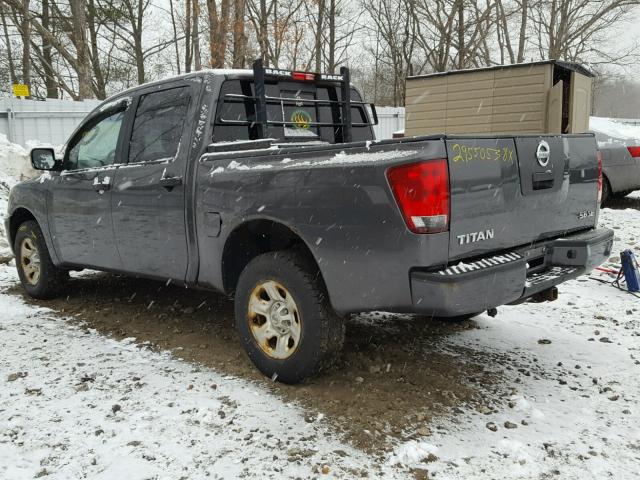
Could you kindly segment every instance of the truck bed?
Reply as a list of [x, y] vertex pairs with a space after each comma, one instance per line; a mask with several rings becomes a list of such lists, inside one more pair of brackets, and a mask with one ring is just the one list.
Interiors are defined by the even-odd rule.
[[[224, 289], [224, 268], [215, 252], [222, 251], [221, 243], [239, 224], [259, 219], [283, 224], [302, 238], [320, 266], [334, 307], [341, 312], [382, 309], [397, 311], [415, 311], [410, 275], [414, 271], [433, 271], [454, 265], [461, 259], [470, 260], [593, 228], [597, 219], [598, 173], [594, 140], [592, 135], [495, 137], [431, 135], [425, 137], [331, 145], [288, 146], [284, 144], [261, 148], [250, 145], [248, 150], [220, 151], [205, 154], [199, 161], [196, 191], [196, 224], [215, 225], [213, 233], [201, 228], [197, 234], [201, 252], [199, 283]], [[395, 166], [447, 158], [450, 189], [450, 216], [447, 231], [428, 234], [414, 233], [408, 229], [397, 201], [389, 185], [388, 170]], [[550, 154], [547, 166], [543, 169], [535, 156], [540, 140], [548, 142]]]

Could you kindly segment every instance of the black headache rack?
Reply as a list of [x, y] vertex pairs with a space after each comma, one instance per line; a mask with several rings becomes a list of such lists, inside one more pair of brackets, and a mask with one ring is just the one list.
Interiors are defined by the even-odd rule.
[[[332, 118], [340, 117], [338, 122], [322, 122], [306, 121], [305, 126], [310, 127], [333, 127], [336, 139], [340, 138], [342, 144], [352, 142], [352, 128], [377, 125], [378, 121], [377, 112], [373, 103], [351, 100], [350, 79], [350, 73], [348, 67], [340, 67], [340, 74], [331, 74], [290, 71], [265, 67], [261, 59], [253, 61], [254, 87], [254, 95], [246, 94], [224, 94], [224, 100], [242, 103], [249, 103], [255, 111], [255, 121], [247, 120], [218, 119], [221, 124], [250, 126], [256, 129], [258, 139], [269, 138], [269, 126], [278, 126], [299, 128], [300, 123], [296, 121], [286, 121], [284, 113], [285, 105], [297, 106], [310, 105], [316, 107], [322, 105], [329, 106], [332, 110]], [[341, 100], [331, 100], [306, 99], [295, 97], [274, 97], [266, 95], [266, 80], [278, 80], [299, 81], [321, 85], [338, 85], [341, 93]], [[369, 121], [353, 123], [351, 115], [351, 106], [360, 106], [363, 110], [363, 118], [370, 120], [365, 106], [369, 106], [374, 122]], [[279, 105], [282, 112], [282, 120], [269, 120], [267, 116], [267, 105]]]

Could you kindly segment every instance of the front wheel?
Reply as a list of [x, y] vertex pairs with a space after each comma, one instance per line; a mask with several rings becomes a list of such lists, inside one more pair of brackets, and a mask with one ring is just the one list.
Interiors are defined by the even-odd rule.
[[301, 253], [293, 250], [264, 253], [251, 260], [240, 276], [235, 295], [235, 307], [236, 327], [244, 347], [255, 366], [265, 375], [284, 383], [297, 383], [330, 367], [338, 357], [343, 345], [345, 328], [343, 322], [330, 307], [325, 287], [317, 267]]
[[16, 257], [16, 265], [21, 283], [29, 295], [38, 299], [49, 299], [55, 297], [66, 284], [68, 277], [68, 272], [57, 267], [53, 263], [49, 254], [41, 229], [36, 221], [27, 221], [19, 226], [15, 239], [14, 250]]

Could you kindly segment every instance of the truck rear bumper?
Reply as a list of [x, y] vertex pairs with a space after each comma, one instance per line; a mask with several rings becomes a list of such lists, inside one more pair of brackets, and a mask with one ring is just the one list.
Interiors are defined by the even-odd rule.
[[606, 229], [594, 229], [558, 239], [546, 241], [498, 255], [477, 259], [471, 262], [460, 262], [439, 271], [428, 271], [414, 270], [410, 274], [412, 300], [415, 311], [438, 316], [453, 316], [477, 313], [499, 305], [519, 303], [540, 292], [590, 271], [609, 257], [613, 242], [613, 231]]

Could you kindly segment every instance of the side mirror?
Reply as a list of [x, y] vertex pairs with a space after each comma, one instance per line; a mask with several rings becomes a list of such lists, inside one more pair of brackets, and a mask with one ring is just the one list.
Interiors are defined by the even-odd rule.
[[56, 161], [55, 156], [54, 150], [51, 148], [33, 148], [30, 154], [32, 167], [36, 170], [54, 171], [60, 169], [60, 163]]

